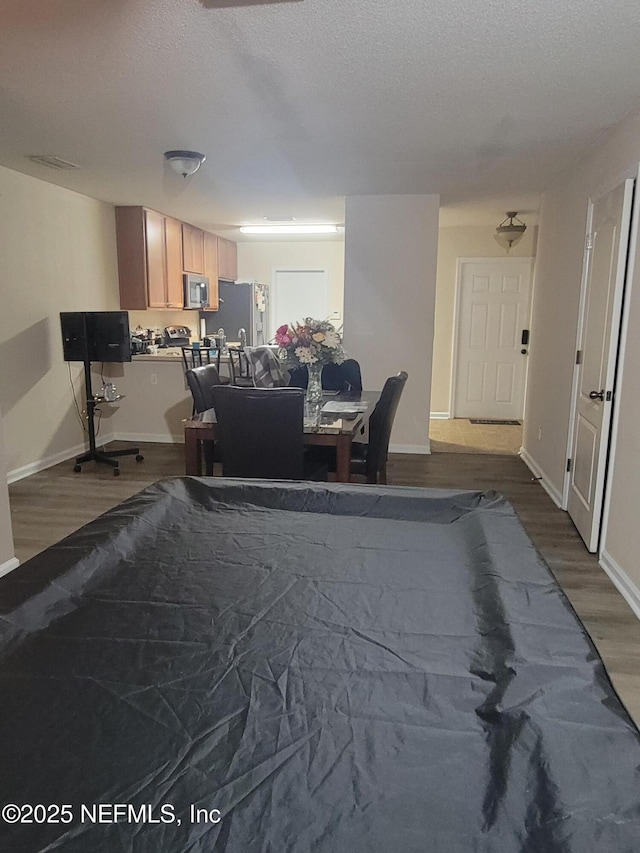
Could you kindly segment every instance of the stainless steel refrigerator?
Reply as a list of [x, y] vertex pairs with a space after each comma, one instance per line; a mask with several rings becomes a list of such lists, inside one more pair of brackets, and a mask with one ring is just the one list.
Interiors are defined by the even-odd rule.
[[269, 323], [269, 290], [267, 285], [254, 281], [243, 281], [231, 282], [219, 281], [219, 311], [200, 312], [201, 325], [201, 335], [206, 328], [206, 335], [215, 335], [219, 328], [224, 328], [227, 341], [238, 341], [240, 328], [245, 330], [248, 346], [258, 346], [268, 343]]

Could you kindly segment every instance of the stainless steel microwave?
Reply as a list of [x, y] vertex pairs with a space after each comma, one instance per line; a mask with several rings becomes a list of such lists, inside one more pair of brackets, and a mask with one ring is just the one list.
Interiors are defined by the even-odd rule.
[[209, 278], [205, 276], [201, 276], [193, 274], [184, 274], [184, 305], [185, 309], [202, 309], [210, 307], [210, 301]]

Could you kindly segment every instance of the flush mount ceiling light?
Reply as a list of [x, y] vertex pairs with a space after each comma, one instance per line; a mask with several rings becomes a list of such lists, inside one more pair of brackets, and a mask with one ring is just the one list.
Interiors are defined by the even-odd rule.
[[198, 152], [185, 150], [172, 150], [164, 153], [164, 158], [170, 165], [177, 174], [181, 175], [185, 178], [195, 173], [206, 159], [206, 156]]
[[241, 232], [247, 234], [322, 234], [337, 233], [337, 226], [330, 224], [292, 224], [286, 225], [249, 225], [240, 227]]
[[527, 226], [517, 218], [517, 212], [506, 212], [507, 218], [497, 226], [496, 231], [495, 238], [499, 245], [508, 252], [512, 246], [516, 245], [522, 238]]

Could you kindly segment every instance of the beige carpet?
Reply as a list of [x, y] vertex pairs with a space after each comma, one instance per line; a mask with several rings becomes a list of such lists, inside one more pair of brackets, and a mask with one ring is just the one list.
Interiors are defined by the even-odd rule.
[[517, 455], [522, 443], [522, 425], [471, 424], [469, 420], [460, 418], [446, 420], [430, 419], [430, 442], [432, 452], [469, 453], [481, 453], [505, 455]]

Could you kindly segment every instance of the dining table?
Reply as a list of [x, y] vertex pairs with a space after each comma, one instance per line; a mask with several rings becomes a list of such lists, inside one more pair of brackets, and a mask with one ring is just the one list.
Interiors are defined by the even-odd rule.
[[[380, 396], [380, 391], [363, 391], [356, 394], [323, 394], [322, 400], [315, 404], [305, 403], [303, 428], [305, 445], [336, 447], [336, 481], [346, 483], [350, 481], [352, 447], [353, 440], [366, 434], [369, 418]], [[185, 458], [185, 471], [187, 475], [202, 476], [202, 443], [208, 441], [215, 441], [218, 437], [215, 410], [209, 409], [184, 420]]]

